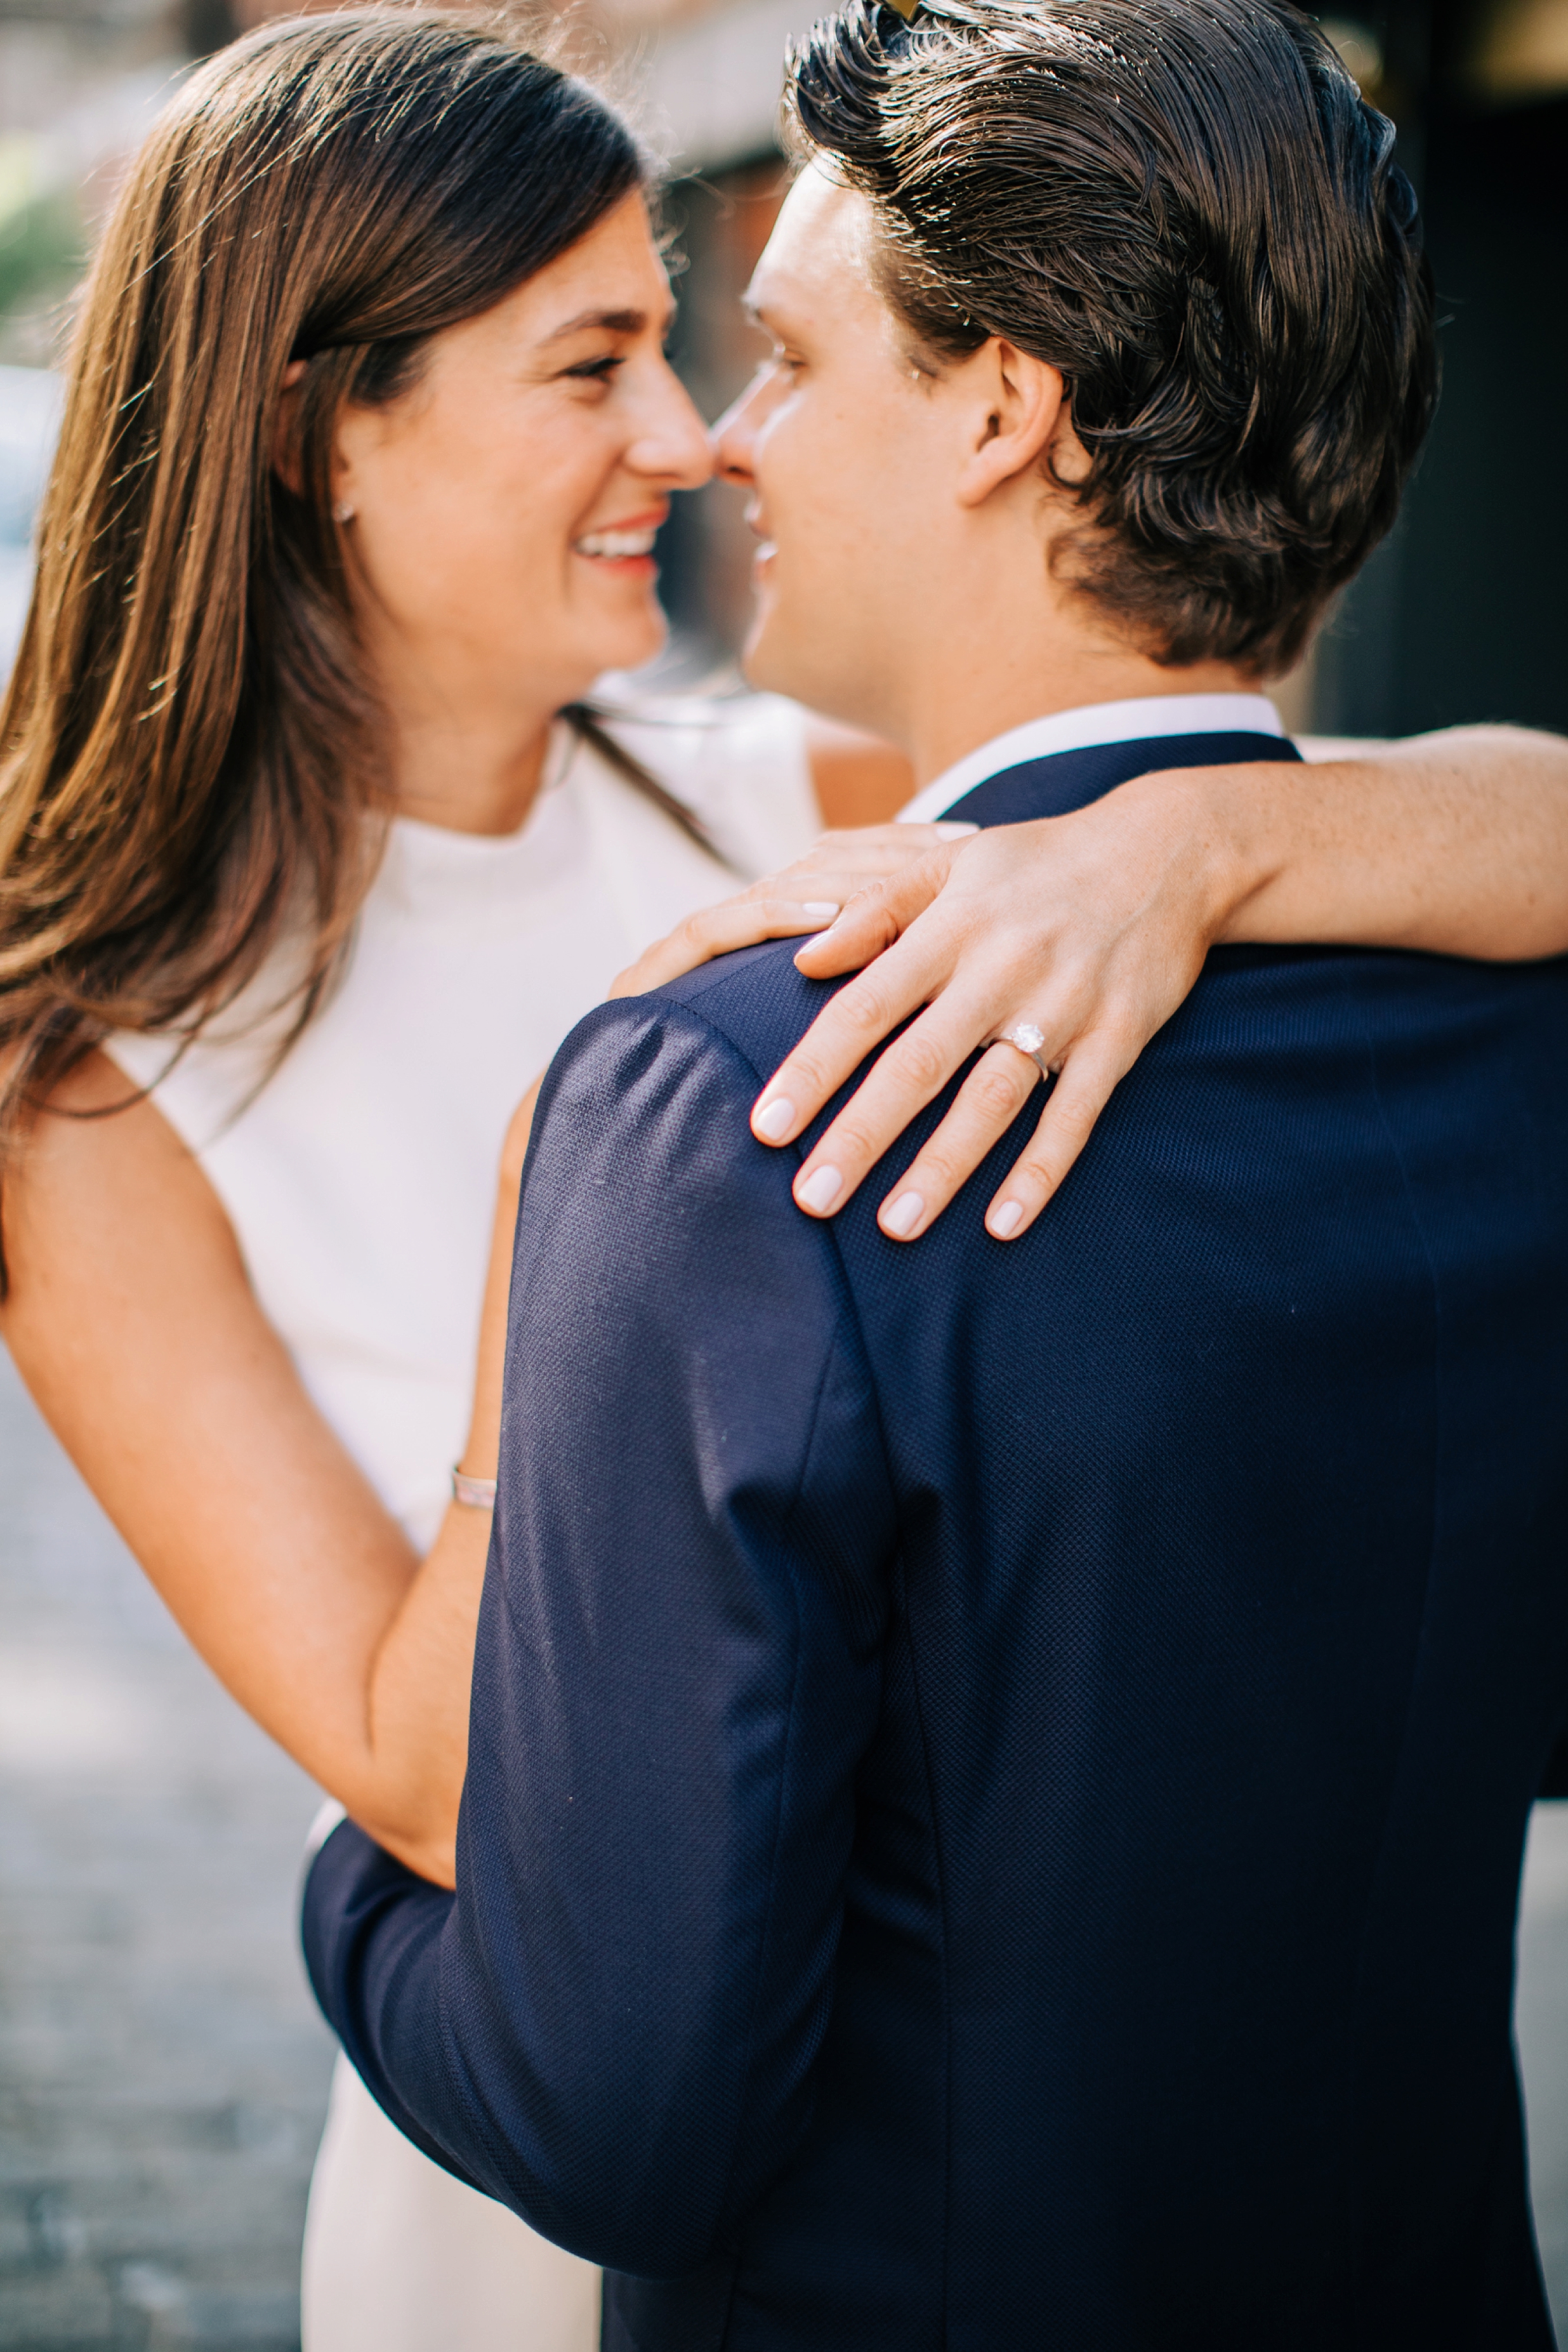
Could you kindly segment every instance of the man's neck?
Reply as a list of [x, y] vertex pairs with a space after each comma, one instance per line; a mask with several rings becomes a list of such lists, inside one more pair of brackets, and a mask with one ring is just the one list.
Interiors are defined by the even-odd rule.
[[1170, 668], [1123, 647], [1073, 646], [1070, 657], [1057, 660], [987, 658], [974, 664], [942, 662], [940, 680], [930, 675], [916, 688], [908, 732], [908, 748], [922, 787], [988, 742], [1029, 722], [1087, 706], [1176, 696], [1258, 692], [1257, 681], [1220, 661]]
[[1014, 769], [1071, 754], [1160, 739], [1238, 735], [1280, 737], [1284, 730], [1274, 705], [1258, 691], [1238, 692], [1228, 688], [1218, 693], [1182, 692], [1167, 695], [1134, 697], [1039, 716], [994, 737], [958, 759], [925, 787], [899, 811], [903, 821], [935, 822], [948, 816], [978, 786]]

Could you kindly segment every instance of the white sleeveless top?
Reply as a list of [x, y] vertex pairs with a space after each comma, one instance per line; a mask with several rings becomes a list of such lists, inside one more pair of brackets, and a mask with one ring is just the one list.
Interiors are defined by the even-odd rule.
[[[482, 838], [398, 819], [362, 912], [343, 981], [272, 1076], [248, 1102], [277, 1024], [266, 1017], [286, 985], [286, 961], [264, 971], [232, 1013], [172, 1066], [168, 1038], [117, 1034], [105, 1050], [152, 1098], [201, 1162], [233, 1223], [258, 1302], [288, 1347], [310, 1396], [417, 1546], [432, 1540], [449, 1496], [449, 1469], [465, 1437], [502, 1139], [521, 1095], [624, 965], [696, 908], [730, 895], [743, 884], [563, 727], [552, 742], [545, 788], [516, 835]], [[618, 739], [701, 818], [746, 880], [793, 861], [821, 831], [799, 709], [774, 697], [725, 703], [667, 703], [615, 722]]]

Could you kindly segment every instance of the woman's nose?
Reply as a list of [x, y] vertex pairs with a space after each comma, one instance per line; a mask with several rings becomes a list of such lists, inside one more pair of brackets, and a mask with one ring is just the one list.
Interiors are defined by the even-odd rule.
[[655, 403], [631, 457], [637, 470], [656, 476], [679, 488], [697, 488], [713, 477], [714, 462], [706, 427], [685, 389], [666, 363]]

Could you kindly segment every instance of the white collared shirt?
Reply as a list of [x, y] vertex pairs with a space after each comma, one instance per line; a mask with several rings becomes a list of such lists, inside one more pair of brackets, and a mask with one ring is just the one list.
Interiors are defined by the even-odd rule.
[[1281, 737], [1286, 732], [1273, 703], [1261, 694], [1218, 693], [1138, 698], [1077, 708], [1030, 721], [1005, 732], [964, 757], [926, 786], [899, 813], [899, 821], [929, 823], [938, 819], [968, 792], [991, 777], [1029, 761], [1080, 749], [1158, 737], [1239, 731]]

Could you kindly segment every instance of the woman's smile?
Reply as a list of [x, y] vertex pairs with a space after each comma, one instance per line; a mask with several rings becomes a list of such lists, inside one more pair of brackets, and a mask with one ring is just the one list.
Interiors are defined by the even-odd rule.
[[599, 526], [579, 536], [572, 543], [572, 552], [602, 567], [620, 572], [651, 577], [657, 572], [653, 557], [657, 533], [668, 513], [667, 505], [660, 510]]

